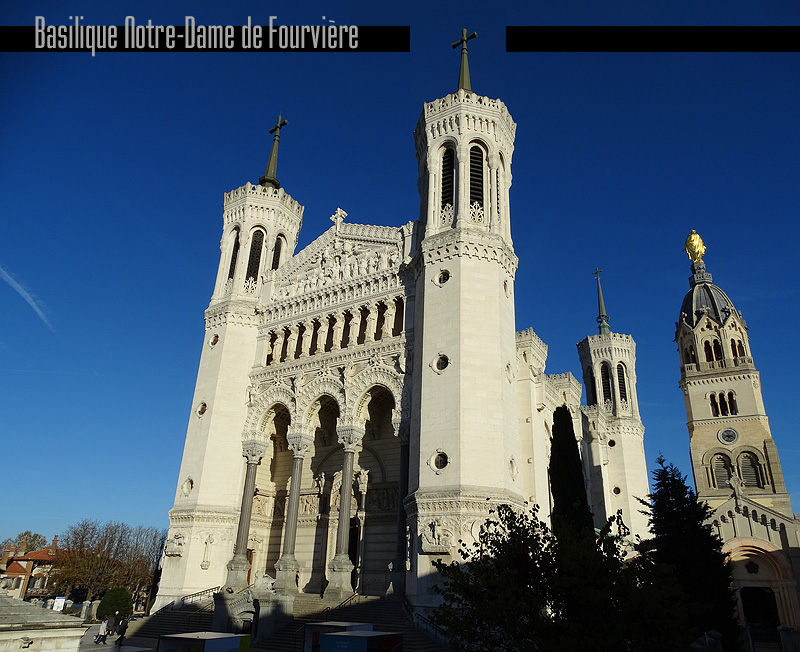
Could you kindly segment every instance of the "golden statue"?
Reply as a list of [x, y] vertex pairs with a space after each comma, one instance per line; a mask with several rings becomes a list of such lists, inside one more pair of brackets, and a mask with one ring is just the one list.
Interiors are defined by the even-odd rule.
[[686, 240], [684, 250], [692, 262], [701, 262], [706, 249], [701, 237], [693, 228]]

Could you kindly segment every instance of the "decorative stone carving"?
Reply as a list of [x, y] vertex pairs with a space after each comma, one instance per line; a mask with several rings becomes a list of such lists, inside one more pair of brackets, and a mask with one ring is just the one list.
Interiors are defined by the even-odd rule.
[[440, 217], [441, 223], [447, 226], [452, 225], [454, 217], [454, 208], [452, 204], [448, 203], [441, 208]]
[[267, 449], [267, 442], [263, 440], [249, 439], [242, 442], [242, 454], [247, 460], [247, 464], [259, 464]]
[[448, 554], [455, 544], [453, 530], [448, 525], [453, 526], [445, 519], [439, 518], [435, 518], [426, 525], [421, 534], [421, 548], [423, 553], [432, 554]]
[[165, 543], [165, 549], [164, 554], [169, 557], [181, 557], [183, 553], [184, 539], [184, 535], [179, 532], [175, 532]]
[[214, 542], [214, 538], [212, 534], [209, 533], [203, 541], [204, 547], [203, 559], [200, 565], [202, 570], [207, 570], [210, 566], [211, 548]]

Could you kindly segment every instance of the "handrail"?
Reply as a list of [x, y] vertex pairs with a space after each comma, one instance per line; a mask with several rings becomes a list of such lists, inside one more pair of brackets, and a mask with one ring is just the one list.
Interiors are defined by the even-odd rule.
[[[324, 616], [326, 614], [342, 608], [359, 596], [357, 591], [351, 594], [338, 604], [332, 607], [328, 606], [312, 618], [308, 622], [321, 622], [325, 620]], [[307, 622], [303, 622], [299, 626], [299, 627], [291, 632], [291, 637], [295, 644], [292, 646], [297, 649], [298, 634], [304, 629]]]
[[405, 594], [402, 601], [403, 608], [406, 614], [410, 619], [415, 627], [422, 629], [438, 641], [449, 647], [449, 638], [447, 630], [436, 624], [425, 616], [414, 611]]
[[190, 602], [194, 602], [199, 598], [212, 595], [217, 592], [223, 587], [217, 586], [211, 588], [196, 592], [182, 597], [180, 601], [184, 605]]

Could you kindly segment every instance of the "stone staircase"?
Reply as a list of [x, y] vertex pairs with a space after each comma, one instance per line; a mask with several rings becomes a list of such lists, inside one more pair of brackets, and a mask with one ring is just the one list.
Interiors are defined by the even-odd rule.
[[357, 596], [340, 608], [337, 603], [312, 594], [301, 594], [295, 597], [294, 608], [294, 621], [268, 639], [265, 647], [253, 647], [254, 652], [303, 652], [304, 629], [305, 623], [324, 621], [342, 621], [372, 623], [374, 631], [399, 632], [403, 634], [403, 652], [447, 652], [448, 648], [415, 627], [407, 618], [400, 601], [396, 599], [361, 596]]
[[194, 632], [211, 630], [214, 606], [211, 598], [199, 602], [195, 602], [176, 610], [162, 610], [150, 616], [131, 622], [126, 633], [126, 639], [140, 638], [155, 639], [162, 635]]

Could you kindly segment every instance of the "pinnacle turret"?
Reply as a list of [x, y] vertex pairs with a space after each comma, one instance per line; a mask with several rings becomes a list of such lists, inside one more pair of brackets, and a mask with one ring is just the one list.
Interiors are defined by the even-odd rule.
[[468, 61], [468, 56], [467, 41], [477, 37], [477, 31], [467, 35], [467, 30], [465, 27], [462, 31], [462, 36], [459, 41], [452, 43], [452, 47], [455, 48], [461, 45], [461, 58], [458, 87], [458, 90], [472, 91], [471, 86]]
[[595, 276], [597, 281], [598, 303], [598, 314], [597, 321], [599, 325], [598, 328], [600, 334], [606, 334], [610, 333], [609, 318], [606, 313], [600, 280], [600, 275], [602, 271], [598, 267], [593, 273]]

